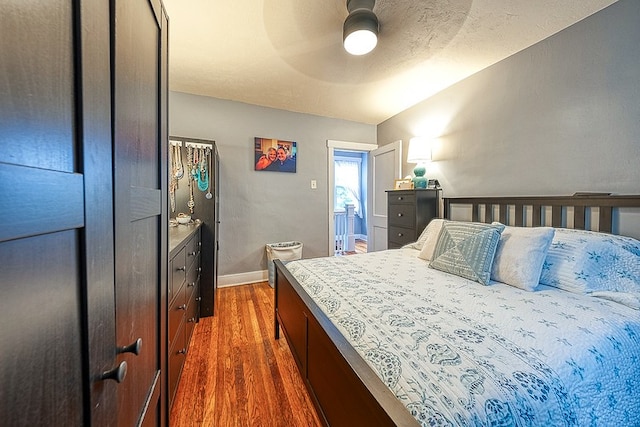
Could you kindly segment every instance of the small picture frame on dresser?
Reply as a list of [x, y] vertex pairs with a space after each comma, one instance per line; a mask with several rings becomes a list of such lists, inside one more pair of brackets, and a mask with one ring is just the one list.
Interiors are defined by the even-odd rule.
[[394, 189], [397, 190], [413, 189], [414, 188], [414, 184], [411, 179], [398, 179], [394, 180]]
[[441, 189], [439, 181], [436, 179], [429, 179], [427, 183], [427, 188], [430, 189]]

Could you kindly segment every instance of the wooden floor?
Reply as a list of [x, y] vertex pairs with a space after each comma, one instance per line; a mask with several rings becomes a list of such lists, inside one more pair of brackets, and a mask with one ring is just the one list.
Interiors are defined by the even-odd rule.
[[356, 239], [355, 244], [355, 251], [347, 251], [343, 252], [343, 255], [350, 255], [354, 254], [367, 253], [367, 241], [364, 240]]
[[274, 292], [267, 282], [257, 284], [219, 288], [215, 317], [202, 318], [195, 328], [170, 416], [170, 427], [198, 426], [217, 427], [250, 426], [314, 427], [321, 425], [283, 335], [276, 341], [273, 336], [273, 316]]

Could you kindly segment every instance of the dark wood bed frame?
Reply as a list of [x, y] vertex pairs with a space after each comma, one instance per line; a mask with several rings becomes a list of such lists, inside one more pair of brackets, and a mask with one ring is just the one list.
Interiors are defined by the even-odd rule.
[[[276, 274], [275, 297], [275, 338], [279, 339], [281, 328], [284, 333], [291, 351], [322, 422], [327, 426], [419, 426], [417, 421], [372, 370], [295, 279], [280, 260], [275, 260]], [[582, 229], [590, 222], [589, 208], [599, 208], [598, 231], [611, 232], [613, 227], [614, 209], [621, 207], [640, 207], [640, 196], [616, 196], [585, 194], [570, 196], [532, 197], [486, 197], [444, 198], [444, 217], [449, 219], [453, 205], [466, 205], [472, 209], [472, 220], [487, 222], [498, 221], [518, 226], [533, 226], [548, 225], [561, 228], [566, 220], [567, 208], [573, 208], [573, 228]], [[552, 224], [545, 224], [543, 208], [551, 208]], [[529, 211], [532, 219], [525, 219]], [[510, 212], [515, 212], [512, 220]]]

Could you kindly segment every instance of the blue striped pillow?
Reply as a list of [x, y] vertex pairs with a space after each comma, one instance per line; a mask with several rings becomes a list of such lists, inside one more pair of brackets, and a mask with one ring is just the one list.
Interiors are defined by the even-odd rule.
[[429, 265], [432, 268], [460, 276], [487, 285], [490, 279], [493, 261], [501, 233], [505, 226], [501, 224], [488, 224], [456, 221], [444, 223], [437, 241], [433, 257]]

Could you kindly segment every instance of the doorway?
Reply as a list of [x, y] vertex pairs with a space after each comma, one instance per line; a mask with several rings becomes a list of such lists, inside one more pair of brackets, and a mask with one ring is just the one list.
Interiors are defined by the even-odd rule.
[[367, 219], [365, 211], [367, 204], [367, 161], [368, 153], [361, 151], [344, 151], [334, 150], [334, 184], [333, 188], [334, 202], [335, 254], [342, 255], [367, 252]]
[[367, 252], [367, 226], [369, 216], [367, 212], [368, 176], [368, 153], [377, 148], [376, 144], [371, 144], [328, 140], [327, 144], [328, 150], [328, 188], [332, 190], [328, 191], [329, 221], [329, 240], [328, 255], [338, 255], [356, 252], [356, 247], [361, 251]]

